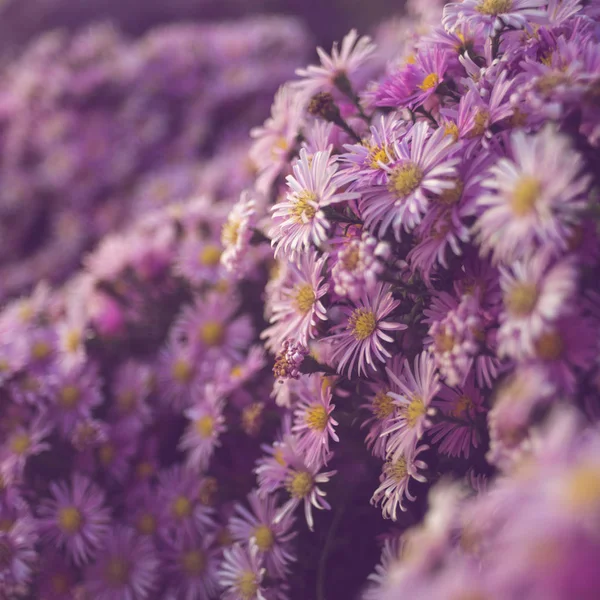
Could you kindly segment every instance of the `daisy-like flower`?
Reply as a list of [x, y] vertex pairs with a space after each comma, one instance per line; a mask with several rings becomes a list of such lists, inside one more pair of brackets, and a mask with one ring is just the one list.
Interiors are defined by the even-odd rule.
[[157, 495], [161, 509], [161, 513], [159, 521], [159, 533], [162, 539], [176, 542], [182, 539], [192, 540], [214, 528], [211, 509], [200, 504], [200, 480], [197, 474], [179, 465], [175, 465], [159, 475]]
[[36, 522], [28, 515], [22, 515], [8, 524], [4, 524], [0, 529], [0, 589], [6, 599], [19, 597], [18, 590], [22, 591], [31, 580], [38, 557], [35, 547], [38, 540], [38, 535], [36, 529]]
[[470, 376], [462, 389], [452, 389], [443, 385], [436, 398], [431, 404], [439, 409], [443, 416], [451, 417], [451, 420], [443, 420], [430, 428], [431, 439], [434, 444], [439, 443], [439, 452], [452, 457], [463, 457], [468, 459], [472, 448], [479, 448], [480, 438], [475, 420], [481, 415], [485, 413], [485, 408], [483, 404], [483, 397], [474, 382], [474, 377]]
[[213, 535], [203, 535], [191, 540], [180, 540], [168, 544], [163, 555], [165, 570], [167, 577], [165, 600], [211, 600], [217, 597], [219, 591], [218, 572], [220, 553], [216, 547]]
[[387, 77], [380, 85], [375, 95], [377, 106], [390, 106], [396, 108], [412, 108], [424, 104], [436, 90], [442, 82], [448, 66], [448, 53], [438, 45], [425, 48], [418, 53], [414, 61], [405, 65], [402, 70]]
[[246, 548], [238, 543], [223, 551], [223, 562], [218, 574], [219, 583], [224, 590], [221, 596], [222, 600], [266, 600], [265, 589], [262, 585], [266, 570], [262, 565], [262, 557], [253, 539]]
[[291, 541], [297, 533], [293, 531], [294, 519], [291, 514], [276, 523], [274, 522], [278, 509], [276, 505], [276, 499], [273, 495], [259, 496], [256, 490], [247, 495], [251, 511], [241, 504], [236, 505], [235, 516], [231, 517], [229, 523], [229, 529], [234, 541], [245, 544], [249, 544], [253, 538], [258, 549], [264, 558], [266, 570], [268, 575], [275, 578], [285, 579], [289, 571], [289, 564], [297, 559], [291, 549]]
[[221, 259], [221, 263], [227, 271], [232, 273], [239, 272], [242, 266], [244, 257], [249, 250], [252, 231], [256, 217], [256, 203], [250, 191], [245, 189], [238, 200], [229, 213], [228, 218], [222, 229], [221, 235], [221, 239], [224, 249]]
[[223, 249], [221, 245], [214, 241], [209, 239], [202, 239], [194, 235], [188, 235], [179, 247], [174, 268], [177, 273], [194, 285], [199, 285], [207, 283], [214, 283], [218, 281], [222, 275], [223, 271], [221, 265]]
[[360, 600], [381, 600], [383, 594], [386, 590], [389, 584], [388, 579], [392, 570], [398, 567], [401, 561], [403, 546], [401, 538], [395, 537], [390, 539], [386, 539], [383, 546], [379, 563], [375, 567], [375, 572], [369, 575], [367, 579], [368, 586]]
[[150, 393], [151, 385], [151, 372], [148, 366], [129, 359], [117, 369], [112, 387], [113, 404], [111, 408], [111, 415], [115, 420], [127, 422], [129, 426], [135, 429], [139, 429], [149, 422], [151, 418], [151, 411], [146, 401]]
[[380, 485], [374, 493], [371, 499], [371, 504], [377, 505], [381, 502], [383, 517], [396, 521], [398, 506], [402, 512], [407, 510], [403, 503], [405, 498], [412, 502], [417, 498], [409, 492], [408, 486], [411, 478], [423, 483], [428, 480], [419, 471], [427, 468], [427, 464], [416, 458], [420, 453], [430, 448], [426, 445], [417, 447], [411, 454], [401, 454], [396, 458], [389, 460], [384, 464], [380, 478]]
[[249, 315], [235, 316], [239, 308], [239, 301], [235, 297], [227, 296], [214, 291], [203, 297], [198, 296], [193, 304], [184, 308], [172, 327], [169, 334], [172, 340], [183, 341], [193, 350], [197, 357], [213, 359], [224, 355], [236, 360], [247, 349], [254, 336], [254, 330]]
[[371, 42], [371, 38], [367, 36], [359, 37], [357, 31], [353, 29], [345, 36], [339, 50], [337, 43], [333, 44], [331, 57], [320, 47], [316, 48], [321, 62], [321, 66], [310, 65], [306, 68], [297, 69], [295, 73], [304, 79], [292, 85], [310, 96], [318, 92], [330, 92], [336, 87], [345, 92], [354, 79], [356, 73], [371, 56], [375, 50], [375, 45]]
[[59, 371], [58, 380], [54, 387], [53, 402], [55, 406], [49, 415], [63, 436], [68, 438], [72, 433], [77, 423], [91, 416], [91, 411], [102, 402], [101, 382], [94, 364], [90, 362], [63, 368]]
[[412, 372], [407, 359], [403, 364], [402, 374], [398, 375], [388, 368], [386, 369], [389, 378], [399, 389], [401, 393], [387, 392], [393, 398], [400, 411], [393, 421], [392, 426], [382, 434], [389, 436], [386, 448], [387, 454], [395, 459], [402, 455], [411, 455], [424, 433], [431, 425], [429, 418], [434, 412], [431, 408], [431, 403], [440, 388], [433, 358], [426, 350], [414, 359], [414, 368]]
[[84, 578], [84, 588], [95, 600], [145, 600], [149, 598], [157, 583], [159, 563], [153, 544], [148, 537], [139, 537], [132, 528], [124, 526], [117, 526], [107, 535], [102, 551], [93, 564], [87, 567]]
[[285, 200], [279, 202], [272, 207], [272, 218], [273, 224], [268, 234], [275, 249], [275, 256], [282, 252], [291, 256], [295, 256], [310, 248], [312, 243], [318, 247], [327, 240], [327, 230], [331, 226], [322, 209], [330, 205], [358, 198], [359, 193], [339, 191], [340, 182], [337, 173], [337, 164], [331, 158], [329, 150], [317, 152], [309, 158], [307, 151], [303, 148], [298, 159], [293, 165], [293, 175], [288, 175], [286, 179], [289, 190]]
[[389, 255], [390, 249], [389, 244], [378, 240], [365, 230], [361, 235], [350, 235], [342, 239], [336, 254], [336, 258], [331, 272], [335, 293], [341, 296], [347, 296], [354, 300], [358, 299], [364, 290], [371, 291], [376, 287], [379, 275], [383, 272], [384, 266], [380, 259], [385, 258]]
[[187, 453], [186, 465], [193, 470], [202, 472], [207, 469], [214, 451], [220, 444], [219, 438], [226, 429], [224, 415], [223, 417], [224, 400], [220, 397], [212, 384], [206, 384], [196, 403], [184, 412], [185, 416], [190, 422], [178, 446], [180, 450]]
[[306, 345], [308, 340], [316, 338], [318, 322], [327, 320], [327, 314], [322, 299], [330, 288], [323, 273], [328, 257], [327, 253], [320, 257], [314, 249], [301, 255], [298, 265], [290, 264], [285, 280], [277, 294], [272, 297], [268, 307], [272, 325], [261, 333], [261, 338], [267, 340], [266, 347], [273, 351], [278, 351], [288, 339]]
[[584, 164], [582, 157], [573, 150], [567, 137], [556, 132], [553, 127], [548, 126], [535, 135], [527, 135], [521, 131], [512, 132], [510, 142], [514, 159], [502, 158], [490, 171], [490, 177], [481, 183], [488, 191], [478, 198], [481, 213], [474, 227], [483, 254], [491, 253], [494, 262], [504, 261], [508, 263], [531, 254], [541, 245], [556, 253], [567, 250], [567, 241], [577, 223], [586, 204], [584, 195], [589, 185], [589, 177], [581, 174]]
[[368, 365], [377, 370], [376, 361], [385, 362], [391, 355], [382, 342], [392, 343], [394, 339], [385, 332], [407, 329], [407, 325], [391, 321], [383, 320], [401, 303], [393, 298], [390, 286], [381, 283], [372, 293], [363, 293], [362, 297], [354, 307], [347, 307], [343, 309], [346, 318], [337, 328], [340, 332], [327, 338], [332, 347], [332, 360], [337, 363], [337, 369], [340, 373], [346, 370], [350, 378], [358, 360], [358, 375], [366, 374]]
[[193, 399], [193, 395], [199, 377], [197, 361], [190, 349], [185, 345], [171, 339], [159, 353], [158, 362], [158, 385], [160, 392], [160, 398], [174, 410], [179, 411], [189, 406]]
[[531, 354], [532, 339], [542, 334], [546, 325], [571, 310], [577, 289], [578, 281], [578, 269], [573, 260], [568, 257], [556, 263], [548, 252], [539, 252], [529, 259], [515, 262], [511, 268], [500, 266], [500, 283], [502, 290], [505, 310], [500, 317], [501, 325], [498, 331], [498, 352], [517, 359], [529, 350]]
[[41, 554], [39, 563], [40, 567], [38, 577], [40, 597], [46, 600], [72, 600], [77, 582], [77, 570], [71, 565], [52, 548], [48, 548]]
[[488, 36], [495, 32], [507, 27], [515, 29], [531, 28], [532, 24], [543, 24], [547, 19], [546, 12], [541, 8], [547, 4], [547, 0], [464, 0], [460, 2], [452, 2], [445, 5], [443, 13], [442, 24], [446, 29], [451, 31], [465, 20], [472, 26], [480, 24], [485, 26], [484, 34]]
[[304, 457], [307, 467], [326, 464], [326, 460], [329, 455], [329, 444], [330, 438], [337, 442], [339, 438], [335, 431], [337, 423], [331, 414], [336, 406], [331, 404], [332, 396], [331, 387], [323, 384], [320, 377], [310, 375], [302, 377], [298, 391], [299, 401], [294, 412], [294, 424], [291, 431], [297, 436], [297, 449]]
[[90, 561], [104, 541], [109, 530], [110, 518], [110, 510], [104, 506], [105, 497], [103, 491], [85, 476], [75, 473], [70, 484], [63, 482], [52, 482], [49, 487], [52, 498], [42, 501], [39, 510], [39, 525], [41, 534], [47, 542], [64, 550], [68, 556], [76, 565], [80, 566]]
[[400, 239], [400, 229], [411, 230], [419, 223], [429, 204], [428, 194], [439, 195], [455, 186], [453, 179], [456, 175], [455, 165], [460, 162], [460, 158], [449, 158], [450, 153], [457, 148], [452, 136], [447, 136], [441, 127], [432, 132], [431, 128], [426, 122], [422, 121], [415, 124], [408, 134], [400, 140], [396, 140], [388, 154], [389, 159], [386, 163], [379, 161], [380, 167], [388, 174], [383, 184], [373, 186], [364, 190], [359, 203], [361, 214], [368, 229], [378, 231], [381, 238], [392, 224], [396, 238]]
[[261, 458], [257, 461], [255, 471], [259, 487], [259, 494], [263, 495], [274, 493], [278, 488], [283, 487], [289, 463], [292, 458], [297, 455], [296, 446], [297, 442], [295, 436], [291, 436], [291, 429], [292, 425], [290, 412], [286, 412], [282, 420], [282, 428], [273, 444], [269, 445], [262, 445], [261, 449], [268, 455]]

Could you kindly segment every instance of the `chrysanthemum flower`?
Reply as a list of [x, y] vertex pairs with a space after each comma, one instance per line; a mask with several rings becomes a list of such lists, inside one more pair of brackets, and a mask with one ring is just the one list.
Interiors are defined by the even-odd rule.
[[224, 550], [222, 563], [218, 574], [220, 586], [224, 589], [221, 598], [225, 600], [266, 600], [265, 589], [262, 584], [266, 570], [262, 565], [262, 557], [253, 539], [247, 547], [237, 544]]
[[433, 444], [439, 443], [439, 452], [448, 456], [469, 458], [472, 448], [477, 449], [480, 443], [480, 437], [475, 420], [486, 411], [483, 405], [483, 397], [474, 382], [474, 377], [470, 376], [461, 389], [452, 389], [446, 386], [442, 386], [436, 399], [432, 402], [432, 406], [439, 409], [442, 414], [451, 417], [451, 420], [444, 420], [433, 425], [429, 431]]
[[568, 313], [572, 310], [578, 283], [578, 269], [573, 260], [568, 258], [555, 262], [548, 252], [539, 252], [529, 259], [515, 262], [509, 267], [500, 267], [500, 284], [503, 292], [504, 310], [500, 317], [501, 325], [498, 331], [499, 353], [517, 358], [531, 350], [532, 339], [542, 334], [547, 325], [555, 320], [562, 314]]
[[280, 350], [285, 340], [290, 339], [306, 345], [309, 339], [316, 337], [318, 322], [327, 320], [327, 314], [322, 299], [326, 294], [329, 288], [329, 284], [325, 282], [324, 268], [328, 258], [327, 253], [320, 257], [316, 251], [312, 250], [301, 255], [298, 265], [290, 264], [287, 272], [287, 276], [276, 294], [269, 303], [270, 321], [273, 324], [261, 333], [261, 338], [267, 340], [266, 347], [271, 350], [276, 352]]
[[453, 179], [456, 175], [455, 165], [460, 162], [460, 158], [449, 158], [450, 153], [456, 149], [454, 139], [450, 136], [446, 136], [443, 128], [439, 128], [432, 132], [431, 127], [426, 122], [422, 121], [415, 124], [403, 139], [395, 141], [388, 154], [389, 159], [386, 163], [379, 161], [380, 166], [387, 174], [385, 183], [364, 190], [359, 203], [361, 214], [368, 229], [378, 231], [380, 236], [384, 235], [391, 224], [398, 240], [401, 228], [410, 231], [419, 223], [429, 204], [428, 194], [439, 195], [455, 186]]
[[236, 504], [236, 515], [230, 518], [229, 526], [233, 539], [238, 542], [248, 545], [253, 538], [259, 551], [263, 555], [267, 572], [272, 577], [285, 579], [289, 571], [289, 564], [295, 561], [296, 557], [291, 547], [291, 541], [297, 533], [293, 530], [294, 520], [293, 516], [289, 515], [275, 523], [275, 518], [278, 511], [276, 504], [276, 498], [272, 495], [260, 496], [254, 491], [247, 495], [251, 510], [240, 504]]
[[149, 538], [137, 536], [133, 529], [123, 526], [116, 526], [107, 536], [101, 553], [92, 565], [86, 567], [84, 579], [84, 588], [92, 597], [98, 600], [147, 600], [157, 584], [159, 563], [153, 544]]
[[481, 184], [489, 191], [478, 199], [478, 205], [482, 211], [475, 225], [475, 229], [483, 255], [491, 252], [494, 262], [504, 261], [508, 263], [531, 254], [541, 245], [556, 253], [566, 250], [568, 237], [579, 220], [586, 203], [583, 196], [589, 186], [589, 178], [581, 173], [584, 164], [581, 156], [572, 149], [568, 138], [548, 126], [537, 134], [528, 136], [521, 131], [514, 131], [511, 136], [513, 159], [503, 158], [490, 170], [490, 177]]
[[365, 374], [369, 365], [376, 370], [376, 361], [385, 362], [391, 355], [381, 342], [394, 342], [393, 338], [384, 332], [403, 330], [408, 327], [404, 324], [384, 320], [400, 303], [394, 299], [388, 285], [381, 284], [371, 293], [364, 293], [362, 297], [353, 308], [347, 307], [343, 309], [346, 318], [337, 328], [340, 332], [327, 338], [332, 347], [332, 358], [337, 364], [338, 373], [346, 370], [350, 378], [358, 358], [358, 375]]
[[220, 553], [215, 546], [214, 535], [205, 535], [191, 540], [181, 540], [170, 543], [165, 547], [163, 555], [165, 570], [167, 577], [165, 600], [177, 600], [181, 598], [188, 600], [211, 600], [219, 594], [218, 574]]
[[256, 216], [256, 203], [250, 191], [246, 190], [241, 193], [240, 198], [230, 211], [226, 222], [223, 226], [221, 234], [221, 242], [224, 248], [223, 254], [221, 256], [221, 263], [228, 272], [235, 273], [240, 271], [244, 258], [250, 247], [250, 239], [252, 236], [252, 230]]
[[336, 42], [333, 46], [331, 56], [327, 55], [321, 47], [316, 48], [321, 62], [321, 66], [310, 65], [306, 68], [297, 69], [295, 73], [304, 79], [294, 84], [295, 87], [310, 96], [317, 92], [330, 91], [340, 85], [344, 88], [344, 80], [352, 83], [356, 73], [370, 57], [375, 49], [375, 45], [371, 43], [371, 38], [367, 36], [359, 38], [357, 31], [353, 29], [342, 40], [340, 51]]
[[418, 471], [427, 468], [427, 464], [416, 458], [420, 453], [430, 448], [426, 445], [417, 447], [411, 454], [402, 454], [385, 462], [380, 479], [380, 485], [374, 493], [371, 499], [373, 506], [381, 503], [382, 511], [384, 518], [389, 518], [396, 521], [398, 507], [403, 511], [407, 510], [403, 503], [405, 498], [412, 502], [417, 498], [409, 492], [408, 487], [411, 478], [423, 483], [428, 480]]
[[70, 484], [65, 482], [51, 483], [49, 488], [53, 498], [42, 502], [39, 509], [39, 523], [41, 534], [48, 542], [64, 550], [69, 558], [77, 565], [82, 565], [90, 561], [104, 541], [109, 530], [110, 518], [110, 510], [104, 506], [104, 492], [85, 476], [75, 473]]
[[213, 385], [207, 384], [193, 405], [184, 412], [185, 416], [190, 422], [180, 442], [178, 447], [187, 454], [186, 464], [192, 469], [198, 471], [205, 471], [215, 450], [220, 444], [219, 438], [226, 429], [223, 413], [224, 401], [218, 394]]
[[297, 451], [303, 455], [307, 466], [320, 465], [326, 464], [326, 460], [329, 454], [329, 444], [330, 438], [337, 442], [339, 438], [334, 429], [338, 424], [332, 416], [335, 405], [331, 404], [332, 396], [331, 387], [323, 383], [320, 377], [314, 376], [305, 376], [299, 381], [300, 385], [297, 392], [299, 397], [299, 401], [295, 408], [294, 415], [294, 424], [291, 431], [297, 436]]
[[399, 408], [399, 412], [393, 421], [392, 426], [382, 435], [389, 435], [386, 447], [387, 454], [395, 459], [401, 455], [408, 455], [412, 453], [426, 430], [432, 425], [428, 417], [433, 413], [430, 406], [440, 387], [434, 361], [426, 350], [415, 357], [413, 371], [406, 359], [401, 374], [397, 374], [388, 368], [386, 370], [389, 378], [399, 389], [401, 393], [388, 392]]
[[329, 205], [358, 198], [358, 193], [339, 191], [340, 183], [337, 175], [337, 164], [332, 160], [329, 151], [316, 152], [310, 159], [304, 147], [293, 167], [293, 175], [288, 175], [286, 179], [290, 191], [286, 194], [286, 199], [275, 204], [272, 208], [272, 226], [268, 234], [275, 249], [275, 256], [282, 252], [292, 256], [298, 255], [313, 245], [320, 247], [326, 240], [330, 223], [322, 210]]
[[480, 23], [485, 25], [485, 34], [489, 36], [495, 31], [508, 27], [516, 29], [531, 28], [533, 24], [541, 24], [545, 22], [547, 17], [542, 7], [546, 4], [546, 0], [464, 0], [460, 2], [451, 2], [444, 7], [442, 23], [445, 28], [451, 30], [463, 21], [468, 21], [472, 26]]
[[180, 244], [175, 264], [175, 269], [177, 273], [194, 285], [198, 285], [217, 282], [223, 274], [223, 269], [221, 263], [223, 248], [218, 242], [210, 239], [201, 239], [195, 234], [187, 236], [185, 240]]
[[172, 339], [158, 354], [157, 376], [161, 400], [176, 410], [180, 410], [189, 406], [193, 399], [194, 391], [198, 384], [198, 367], [196, 358], [187, 346]]

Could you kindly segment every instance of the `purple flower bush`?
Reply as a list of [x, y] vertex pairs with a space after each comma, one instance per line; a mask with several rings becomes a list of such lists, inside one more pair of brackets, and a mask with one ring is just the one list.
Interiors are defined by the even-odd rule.
[[[250, 60], [248, 46], [265, 42], [261, 25], [219, 30], [209, 55], [222, 60], [218, 79], [200, 77], [196, 58], [177, 32], [147, 38], [170, 46], [166, 68], [148, 61], [141, 88], [193, 98], [210, 134], [201, 155], [180, 154], [161, 137], [152, 148], [175, 153], [161, 180], [152, 160], [136, 166], [138, 183], [120, 206], [118, 229], [108, 216], [79, 269], [60, 285], [38, 284], [31, 294], [8, 301], [0, 313], [0, 597], [63, 600], [235, 600], [356, 599], [529, 600], [597, 599], [600, 594], [600, 321], [598, 213], [600, 142], [600, 4], [575, 0], [469, 0], [446, 4], [434, 1], [409, 3], [405, 18], [382, 25], [372, 39], [353, 31], [277, 91], [269, 118], [243, 141], [250, 106], [278, 76], [277, 59], [290, 66], [292, 55], [257, 58], [251, 75], [231, 72], [233, 55]], [[92, 185], [117, 174], [77, 152]], [[193, 119], [180, 124], [179, 136], [193, 136]], [[73, 78], [61, 92], [74, 94], [83, 80]], [[156, 112], [164, 119], [180, 116], [163, 104]], [[301, 33], [289, 43], [297, 49], [305, 43]], [[89, 198], [90, 211], [105, 205]]]

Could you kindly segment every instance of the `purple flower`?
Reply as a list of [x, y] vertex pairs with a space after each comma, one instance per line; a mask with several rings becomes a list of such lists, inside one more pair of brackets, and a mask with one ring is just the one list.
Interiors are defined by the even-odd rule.
[[194, 235], [188, 235], [180, 245], [175, 265], [176, 272], [186, 279], [193, 285], [198, 286], [207, 283], [215, 283], [223, 276], [223, 269], [221, 263], [223, 249], [220, 244], [210, 239], [201, 239]]
[[297, 436], [297, 450], [303, 456], [307, 466], [320, 465], [326, 464], [326, 460], [329, 455], [329, 444], [330, 438], [335, 441], [340, 441], [334, 428], [338, 423], [331, 415], [336, 405], [331, 404], [332, 396], [331, 387], [320, 381], [320, 378], [313, 376], [304, 376], [300, 381], [300, 386], [297, 391], [299, 400], [295, 407], [292, 431]]
[[94, 598], [100, 600], [145, 600], [149, 598], [157, 583], [159, 563], [151, 540], [146, 537], [138, 537], [134, 530], [124, 526], [116, 526], [107, 536], [103, 545], [102, 551], [93, 564], [86, 568], [84, 584], [85, 590]]
[[23, 590], [30, 581], [38, 558], [35, 546], [38, 539], [35, 521], [28, 515], [23, 514], [0, 528], [0, 588], [7, 598], [18, 597], [18, 592]]
[[94, 556], [102, 544], [109, 530], [110, 518], [110, 510], [104, 506], [105, 497], [101, 489], [85, 476], [75, 473], [69, 486], [67, 482], [51, 483], [49, 487], [52, 497], [42, 502], [39, 508], [39, 523], [41, 534], [48, 543], [53, 544], [64, 550], [69, 558], [78, 566], [88, 563]]
[[225, 223], [222, 228], [221, 239], [224, 249], [221, 259], [221, 263], [228, 272], [240, 274], [245, 256], [250, 247], [250, 240], [251, 239], [256, 218], [256, 203], [250, 191], [245, 190], [241, 195], [238, 201], [231, 210]]
[[395, 322], [383, 320], [399, 306], [399, 301], [394, 300], [389, 286], [381, 284], [371, 293], [366, 293], [358, 300], [353, 308], [346, 307], [342, 310], [346, 319], [335, 328], [340, 332], [327, 338], [333, 349], [332, 358], [337, 364], [338, 373], [346, 370], [350, 378], [358, 358], [358, 375], [366, 373], [368, 365], [376, 370], [375, 361], [384, 362], [392, 356], [382, 342], [390, 343], [394, 341], [386, 332], [407, 329], [406, 325]]
[[167, 404], [171, 405], [174, 410], [180, 410], [190, 405], [193, 398], [194, 391], [197, 385], [198, 369], [197, 362], [193, 354], [188, 347], [172, 339], [159, 353], [158, 360], [158, 383], [161, 394], [161, 399]]
[[265, 590], [262, 584], [266, 569], [262, 565], [262, 557], [253, 539], [247, 547], [237, 544], [224, 550], [222, 563], [218, 574], [220, 586], [225, 589], [220, 597], [224, 600], [267, 600], [264, 594]]
[[568, 138], [548, 126], [536, 135], [528, 136], [519, 130], [512, 133], [510, 140], [514, 159], [502, 158], [490, 171], [490, 177], [481, 183], [488, 191], [477, 200], [481, 213], [475, 225], [475, 231], [483, 254], [492, 253], [493, 260], [508, 262], [531, 255], [541, 245], [556, 253], [566, 250], [568, 236], [581, 217], [581, 212], [585, 206], [584, 194], [589, 184], [589, 178], [581, 173], [583, 166], [582, 156], [572, 150]]
[[453, 138], [445, 136], [444, 128], [439, 128], [432, 132], [430, 126], [425, 122], [418, 122], [403, 138], [394, 141], [388, 162], [379, 161], [380, 166], [387, 174], [385, 182], [365, 189], [359, 203], [361, 213], [367, 228], [378, 230], [380, 236], [384, 235], [391, 224], [396, 237], [400, 239], [400, 231], [402, 227], [408, 232], [419, 224], [429, 205], [428, 194], [441, 194], [446, 190], [455, 187], [452, 180], [456, 175], [455, 165], [459, 162], [460, 158], [449, 158], [449, 154], [456, 148]]
[[288, 175], [286, 179], [290, 191], [286, 194], [286, 199], [275, 204], [272, 208], [272, 226], [269, 233], [276, 256], [282, 251], [291, 256], [298, 256], [313, 245], [320, 247], [326, 240], [330, 224], [323, 209], [332, 204], [355, 199], [359, 196], [356, 192], [339, 192], [340, 185], [336, 162], [332, 160], [329, 151], [316, 152], [310, 159], [306, 150], [301, 148], [299, 156], [293, 167], [293, 175]]
[[294, 519], [290, 514], [276, 523], [275, 520], [278, 510], [275, 497], [271, 495], [262, 497], [254, 490], [248, 496], [248, 500], [251, 510], [240, 504], [236, 504], [236, 514], [229, 520], [229, 528], [234, 540], [247, 545], [253, 540], [264, 558], [267, 574], [272, 577], [285, 579], [289, 572], [289, 564], [297, 560], [290, 543], [297, 533], [293, 531]]

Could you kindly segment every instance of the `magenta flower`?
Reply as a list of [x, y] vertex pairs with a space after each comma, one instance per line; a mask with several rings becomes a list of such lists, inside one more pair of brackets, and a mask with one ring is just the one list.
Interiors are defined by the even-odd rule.
[[249, 545], [253, 538], [259, 552], [263, 555], [267, 574], [272, 577], [285, 579], [289, 572], [289, 565], [297, 559], [293, 551], [291, 541], [296, 535], [293, 516], [289, 515], [275, 523], [275, 518], [278, 511], [274, 495], [261, 496], [254, 490], [247, 496], [251, 511], [241, 504], [236, 504], [236, 514], [230, 520], [228, 526], [234, 541]]
[[431, 408], [431, 402], [440, 389], [439, 380], [433, 359], [426, 350], [415, 357], [413, 371], [405, 358], [401, 374], [397, 374], [388, 368], [386, 370], [389, 378], [399, 389], [401, 393], [387, 392], [394, 401], [399, 410], [391, 425], [382, 435], [389, 436], [386, 446], [386, 453], [395, 459], [401, 455], [411, 455], [425, 432], [431, 425], [429, 418], [434, 412]]
[[371, 293], [364, 293], [362, 297], [354, 307], [344, 307], [343, 312], [346, 320], [336, 327], [339, 332], [326, 339], [332, 346], [332, 360], [337, 363], [338, 372], [346, 371], [350, 378], [358, 359], [358, 375], [365, 374], [368, 366], [377, 369], [376, 361], [385, 362], [391, 355], [382, 342], [392, 343], [394, 340], [387, 332], [403, 330], [408, 326], [396, 322], [383, 320], [399, 306], [399, 301], [394, 300], [389, 286], [381, 284]]
[[328, 151], [316, 152], [310, 159], [304, 147], [293, 167], [293, 175], [288, 175], [286, 179], [289, 189], [286, 199], [275, 204], [272, 208], [272, 226], [268, 234], [275, 249], [275, 257], [282, 251], [291, 256], [298, 256], [313, 245], [319, 247], [326, 241], [330, 223], [322, 209], [333, 204], [358, 198], [359, 194], [351, 192], [341, 192], [337, 165]]
[[103, 543], [109, 530], [110, 520], [110, 510], [104, 505], [105, 499], [104, 492], [86, 477], [75, 473], [70, 484], [63, 482], [52, 482], [49, 487], [53, 497], [42, 502], [39, 508], [39, 520], [40, 532], [46, 541], [64, 550], [69, 558], [78, 566], [88, 563], [95, 555]]
[[326, 464], [326, 460], [330, 453], [329, 448], [330, 438], [338, 443], [339, 439], [335, 431], [335, 426], [339, 424], [333, 418], [331, 414], [335, 407], [331, 402], [332, 398], [331, 386], [324, 384], [318, 376], [305, 376], [299, 380], [300, 385], [297, 391], [299, 400], [295, 407], [292, 431], [297, 436], [297, 450], [303, 456], [307, 466], [322, 465]]
[[85, 569], [84, 589], [94, 598], [98, 600], [145, 600], [150, 597], [157, 583], [160, 563], [156, 555], [154, 547], [150, 539], [146, 537], [138, 537], [134, 530], [124, 526], [117, 526], [107, 535], [102, 551], [94, 563]]

